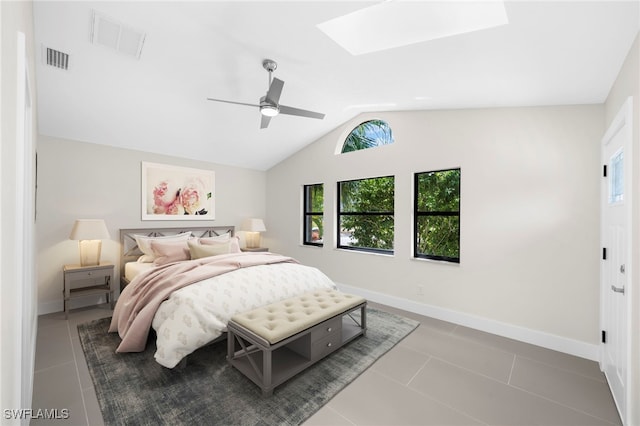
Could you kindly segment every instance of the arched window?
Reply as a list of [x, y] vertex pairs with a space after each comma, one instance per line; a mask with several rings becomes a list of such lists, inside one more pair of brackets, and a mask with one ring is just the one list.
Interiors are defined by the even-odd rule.
[[374, 119], [362, 123], [350, 132], [346, 139], [342, 148], [341, 153], [345, 153], [394, 143], [394, 141], [391, 129], [388, 123], [382, 120]]

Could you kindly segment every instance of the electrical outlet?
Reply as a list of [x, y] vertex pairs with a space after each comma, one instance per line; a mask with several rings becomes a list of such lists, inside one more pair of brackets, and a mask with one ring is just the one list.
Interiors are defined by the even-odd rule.
[[417, 288], [417, 295], [421, 296], [424, 295], [423, 289], [424, 290], [422, 285], [418, 285]]

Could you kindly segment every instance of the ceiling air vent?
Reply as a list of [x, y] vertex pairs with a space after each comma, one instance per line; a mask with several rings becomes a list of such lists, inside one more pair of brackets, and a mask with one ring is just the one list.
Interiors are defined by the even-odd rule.
[[118, 21], [112, 18], [94, 11], [93, 10], [91, 39], [92, 43], [112, 48], [122, 53], [139, 58], [146, 37], [145, 33], [129, 27]]
[[47, 47], [44, 47], [43, 51], [44, 57], [45, 55], [44, 61], [46, 64], [64, 70], [68, 70], [69, 66], [69, 54]]

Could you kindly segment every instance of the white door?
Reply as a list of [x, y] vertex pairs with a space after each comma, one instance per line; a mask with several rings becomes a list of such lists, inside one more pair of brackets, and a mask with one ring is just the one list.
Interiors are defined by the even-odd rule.
[[631, 283], [631, 218], [632, 170], [631, 141], [632, 117], [631, 113], [632, 103], [629, 98], [602, 139], [602, 160], [606, 167], [603, 180], [601, 195], [601, 238], [603, 246], [603, 257], [601, 269], [601, 321], [603, 336], [601, 367], [605, 374], [622, 420], [626, 425], [626, 417], [629, 353], [628, 355], [629, 327], [628, 320]]

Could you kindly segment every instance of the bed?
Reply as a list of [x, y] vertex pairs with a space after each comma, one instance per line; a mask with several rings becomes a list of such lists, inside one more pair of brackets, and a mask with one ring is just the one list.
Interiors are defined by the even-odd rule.
[[[154, 355], [157, 362], [167, 368], [173, 368], [200, 347], [225, 338], [227, 321], [235, 314], [246, 311], [310, 291], [321, 289], [336, 289], [335, 284], [318, 269], [300, 264], [294, 259], [274, 253], [241, 252], [233, 226], [148, 229], [122, 229], [120, 233], [122, 247], [121, 272], [121, 294], [115, 308], [110, 331], [119, 333], [122, 340], [116, 352], [135, 352], [144, 350], [150, 330], [154, 329], [156, 337], [156, 351]], [[150, 247], [155, 258], [149, 258]]]

